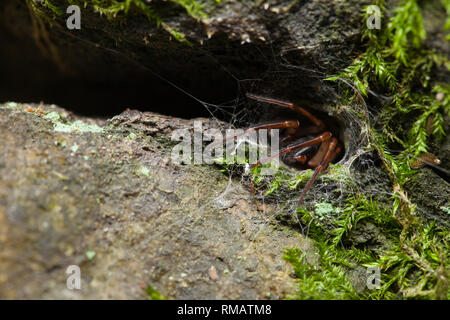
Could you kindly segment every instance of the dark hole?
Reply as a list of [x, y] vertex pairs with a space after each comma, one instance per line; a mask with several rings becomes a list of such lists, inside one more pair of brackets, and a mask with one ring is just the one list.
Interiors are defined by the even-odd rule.
[[205, 106], [146, 69], [150, 66], [158, 74], [200, 100], [213, 104], [219, 104], [236, 99], [236, 81], [216, 66], [196, 63], [205, 59], [199, 56], [181, 61], [150, 59], [144, 62], [132, 61], [122, 55], [109, 52], [101, 47], [97, 47], [72, 39], [59, 40], [57, 31], [49, 30], [60, 42], [56, 41], [65, 69], [58, 67], [54, 60], [43, 54], [31, 36], [22, 32], [15, 26], [3, 27], [0, 21], [0, 41], [2, 48], [0, 52], [0, 102], [10, 101], [55, 104], [79, 115], [108, 118], [120, 113], [127, 108], [153, 112], [187, 119], [211, 116]]
[[[345, 153], [344, 137], [343, 135], [344, 125], [337, 119], [328, 115], [327, 113], [306, 107], [310, 104], [304, 100], [301, 105], [305, 106], [308, 111], [323, 121], [326, 126], [326, 131], [332, 132], [332, 135], [338, 139], [341, 145], [341, 151], [337, 154], [332, 163], [337, 163], [342, 159]], [[298, 113], [281, 107], [270, 105], [264, 107], [264, 115], [262, 123], [267, 123], [285, 120], [294, 120], [296, 119], [300, 121], [300, 126], [309, 126], [314, 124], [311, 121]], [[298, 170], [303, 170], [308, 168], [307, 164], [302, 164], [293, 158], [301, 153], [307, 156], [308, 160], [312, 158], [317, 151], [320, 145], [320, 143], [310, 147], [293, 151], [281, 156], [281, 160], [287, 165]], [[310, 134], [304, 136], [300, 136], [294, 139], [280, 145], [280, 149], [317, 137], [320, 133]], [[287, 133], [286, 129], [280, 130], [280, 140], [286, 137]], [[257, 107], [257, 109], [261, 110], [261, 104]], [[250, 100], [251, 105], [255, 103]], [[293, 102], [299, 105], [299, 103]]]

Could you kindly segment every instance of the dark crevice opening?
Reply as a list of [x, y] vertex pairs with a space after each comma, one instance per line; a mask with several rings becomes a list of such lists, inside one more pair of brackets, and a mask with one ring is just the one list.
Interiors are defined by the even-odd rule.
[[[64, 45], [58, 44], [58, 49], [65, 65], [65, 70], [60, 68], [54, 60], [41, 52], [31, 35], [15, 32], [15, 27], [3, 28], [0, 21], [0, 42], [2, 46], [0, 53], [0, 102], [15, 101], [14, 102], [55, 104], [79, 115], [102, 118], [109, 118], [122, 112], [127, 108], [159, 113], [164, 115], [189, 119], [200, 117], [211, 117], [211, 114], [204, 105], [167, 82], [171, 82], [199, 100], [212, 104], [219, 105], [236, 99], [238, 82], [217, 66], [200, 65], [201, 70], [196, 70], [195, 61], [203, 59], [199, 57], [181, 62], [185, 69], [179, 69], [179, 64], [170, 65], [172, 61], [156, 61], [152, 60], [142, 63], [127, 58], [125, 54], [117, 54], [79, 42], [75, 39], [66, 39]], [[148, 71], [149, 66], [156, 71]], [[169, 81], [161, 79], [157, 74]]]

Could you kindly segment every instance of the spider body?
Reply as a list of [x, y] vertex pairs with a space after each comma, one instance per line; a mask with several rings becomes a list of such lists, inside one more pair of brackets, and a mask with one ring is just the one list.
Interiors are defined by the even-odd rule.
[[[302, 149], [290, 152], [283, 155], [281, 157], [282, 162], [289, 166], [299, 170], [304, 170], [309, 168], [307, 162], [307, 160], [312, 158], [317, 152], [319, 148], [320, 144], [316, 144], [311, 146], [303, 148]], [[305, 142], [315, 137], [308, 134], [308, 136], [302, 137], [290, 142], [285, 142], [281, 144], [281, 148], [287, 147], [291, 143], [300, 143]]]
[[326, 123], [305, 109], [288, 102], [259, 96], [247, 93], [247, 97], [262, 102], [289, 108], [299, 114], [303, 118], [308, 120], [304, 122], [295, 119], [255, 125], [246, 130], [246, 132], [264, 129], [283, 129], [282, 135], [283, 137], [280, 141], [281, 148], [278, 154], [273, 155], [254, 164], [253, 167], [259, 165], [276, 156], [281, 156], [283, 161], [288, 165], [301, 169], [314, 169], [313, 175], [307, 183], [299, 199], [299, 206], [302, 202], [304, 197], [309, 190], [319, 174], [328, 167], [331, 162], [336, 159], [343, 149], [343, 143], [328, 130]]

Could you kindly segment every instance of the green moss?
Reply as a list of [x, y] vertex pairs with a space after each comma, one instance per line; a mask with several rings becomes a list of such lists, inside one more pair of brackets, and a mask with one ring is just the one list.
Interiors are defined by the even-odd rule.
[[41, 3], [41, 5], [48, 8], [55, 13], [55, 14], [60, 15], [64, 14], [64, 10], [61, 7], [54, 4], [51, 1], [47, 0], [43, 0], [39, 3]]
[[[153, 1], [149, 2], [142, 0], [126, 0], [122, 1], [114, 0], [67, 0], [67, 4], [72, 4], [91, 9], [111, 21], [125, 21], [127, 16], [132, 15], [144, 15], [152, 22], [160, 26], [172, 35], [176, 39], [181, 42], [189, 43], [184, 35], [164, 22], [162, 9], [168, 3], [172, 3], [182, 8], [192, 17], [198, 20], [207, 18], [204, 8], [210, 8], [219, 3], [221, 0], [183, 0]], [[41, 5], [51, 10], [55, 15], [60, 16], [65, 14], [64, 5], [59, 4], [55, 4], [53, 0], [42, 0]], [[32, 3], [34, 9], [39, 10], [37, 6], [30, 0], [26, 0]]]
[[86, 251], [85, 254], [88, 260], [93, 260], [95, 258], [96, 254], [96, 252], [94, 251]]
[[147, 286], [146, 292], [150, 299], [155, 300], [165, 300], [168, 299], [161, 294], [155, 289], [150, 285]]
[[99, 133], [103, 132], [103, 128], [100, 127], [94, 124], [87, 124], [80, 120], [77, 120], [71, 123], [62, 117], [59, 113], [55, 112], [50, 112], [43, 116], [46, 119], [52, 122], [55, 131], [60, 132], [64, 132], [68, 133], [75, 132], [81, 133], [86, 132]]
[[[401, 156], [396, 160], [406, 161], [412, 157], [416, 157], [428, 150], [428, 142], [430, 134], [441, 140], [444, 136], [444, 117], [450, 115], [450, 88], [448, 84], [440, 83], [431, 81], [431, 74], [435, 67], [450, 66], [449, 60], [437, 53], [423, 47], [426, 34], [420, 9], [416, 0], [402, 0], [387, 24], [379, 30], [365, 30], [363, 37], [367, 42], [367, 49], [349, 66], [339, 74], [327, 79], [335, 81], [342, 79], [351, 83], [357, 89], [357, 93], [367, 97], [369, 91], [381, 93], [390, 98], [383, 108], [381, 115], [381, 129], [383, 144], [391, 142], [400, 143], [405, 149]], [[404, 132], [395, 129], [399, 123], [409, 123], [414, 118], [412, 127]], [[377, 4], [384, 9], [384, 1], [378, 0]], [[433, 128], [431, 134], [427, 133], [426, 126]], [[436, 99], [437, 94], [443, 95], [442, 99]]]
[[150, 171], [147, 167], [143, 166], [142, 166], [138, 169], [137, 173], [142, 175], [149, 176], [150, 172]]
[[447, 32], [450, 31], [450, 1], [448, 0], [441, 0], [442, 3], [446, 10], [447, 17], [446, 22], [444, 28], [445, 31], [447, 31], [446, 39], [450, 41], [450, 32]]
[[320, 266], [311, 266], [305, 259], [305, 255], [299, 248], [288, 249], [284, 255], [284, 259], [293, 265], [295, 274], [298, 279], [299, 284], [297, 289], [291, 299], [307, 299], [314, 300], [325, 299], [329, 300], [334, 299], [357, 299], [358, 296], [343, 268], [335, 263], [335, 256], [330, 252], [326, 245], [318, 246], [320, 258]]
[[[319, 250], [320, 266], [311, 266], [304, 258], [304, 254], [298, 249], [294, 248], [287, 250], [284, 258], [293, 265], [296, 275], [299, 280], [299, 287], [291, 298], [302, 299], [387, 299], [410, 298], [449, 298], [449, 291], [442, 289], [449, 287], [446, 278], [448, 274], [447, 266], [449, 258], [447, 254], [449, 235], [448, 231], [440, 231], [432, 224], [423, 224], [421, 232], [416, 234], [417, 238], [407, 238], [403, 241], [399, 241], [402, 237], [403, 227], [394, 216], [391, 209], [375, 201], [368, 199], [361, 195], [347, 200], [346, 204], [339, 217], [333, 229], [325, 228], [320, 219], [313, 218], [314, 214], [299, 208], [300, 219], [303, 223], [310, 226], [309, 234], [315, 241], [315, 245]], [[388, 240], [387, 248], [376, 250], [365, 247], [348, 247], [347, 238], [356, 227], [363, 222], [370, 222], [376, 225]], [[349, 279], [352, 271], [361, 266], [366, 267], [378, 267], [381, 275], [380, 289], [357, 292]], [[332, 207], [328, 205], [318, 205], [329, 213]], [[345, 242], [346, 246], [341, 245]]]
[[[379, 267], [381, 271], [381, 288], [372, 292], [357, 293], [357, 298], [383, 299], [397, 298], [448, 299], [449, 258], [448, 251], [450, 237], [448, 229], [422, 221], [416, 213], [416, 206], [408, 197], [402, 186], [416, 173], [409, 166], [410, 161], [424, 152], [428, 152], [431, 137], [438, 141], [445, 137], [444, 118], [450, 116], [449, 85], [435, 81], [433, 77], [433, 69], [450, 66], [448, 59], [422, 46], [426, 36], [419, 4], [416, 0], [402, 0], [387, 23], [379, 30], [365, 30], [363, 37], [366, 42], [366, 50], [340, 73], [328, 79], [351, 85], [354, 95], [347, 98], [346, 104], [354, 105], [371, 94], [390, 97], [384, 100], [377, 122], [372, 122], [369, 129], [370, 145], [378, 153], [393, 184], [393, 199], [391, 205], [383, 205], [358, 194], [347, 200], [333, 228], [327, 228], [308, 211], [299, 210], [300, 218], [304, 224], [311, 226], [310, 233], [320, 249], [321, 267], [316, 270], [305, 266], [301, 258], [294, 259], [292, 253], [286, 258], [294, 264], [302, 285], [310, 292], [309, 297], [353, 298], [355, 293], [352, 289], [343, 287], [345, 279], [341, 266], [349, 269], [359, 265]], [[343, 248], [356, 226], [363, 222], [373, 223], [387, 239], [387, 249], [379, 250], [367, 247]], [[394, 155], [390, 151], [392, 142], [404, 148], [400, 153]], [[334, 284], [320, 272], [336, 278]], [[449, 1], [442, 1], [449, 14]], [[376, 1], [378, 5], [384, 10], [384, 1]], [[296, 297], [304, 298], [300, 288]], [[308, 288], [318, 289], [318, 295]], [[320, 284], [308, 283], [312, 279]], [[328, 284], [336, 287], [324, 289]]]
[[[270, 196], [277, 199], [290, 198], [290, 194], [295, 193], [297, 194], [303, 188], [313, 175], [314, 171], [310, 169], [299, 171], [294, 171], [282, 166], [273, 169], [275, 173], [272, 175], [262, 175], [262, 169], [268, 169], [272, 166], [269, 162], [268, 164], [260, 165], [255, 167], [250, 170], [250, 181], [256, 187], [264, 192], [264, 196]], [[328, 183], [337, 183], [350, 189], [353, 184], [347, 168], [343, 166], [330, 164], [329, 169], [320, 175], [316, 180]], [[223, 167], [225, 172], [231, 173], [234, 166]]]
[[335, 213], [339, 213], [340, 209], [339, 208], [335, 208], [331, 203], [325, 202], [314, 203], [315, 211], [315, 215], [318, 220], [322, 220], [327, 219], [328, 216]]
[[134, 132], [132, 132], [126, 137], [129, 138], [130, 140], [134, 140], [138, 137], [137, 136]]
[[5, 103], [0, 105], [1, 108], [15, 109], [21, 106], [18, 103], [14, 102], [7, 102]]

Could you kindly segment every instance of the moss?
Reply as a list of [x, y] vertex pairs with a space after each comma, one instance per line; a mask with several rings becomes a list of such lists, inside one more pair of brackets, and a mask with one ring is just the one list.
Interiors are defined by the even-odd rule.
[[[441, 231], [432, 224], [428, 224], [423, 227], [422, 232], [415, 234], [420, 238], [408, 238], [403, 242], [399, 241], [403, 232], [402, 226], [392, 214], [392, 210], [370, 199], [361, 196], [349, 199], [333, 230], [325, 229], [321, 223], [320, 219], [314, 219], [312, 214], [303, 210], [299, 210], [301, 222], [310, 225], [310, 235], [319, 249], [320, 261], [320, 266], [311, 266], [304, 260], [302, 252], [294, 248], [288, 250], [284, 256], [286, 260], [293, 264], [296, 274], [300, 281], [298, 289], [291, 298], [304, 299], [372, 299], [423, 298], [448, 298], [448, 291], [443, 292], [440, 288], [448, 286], [446, 278], [448, 276], [446, 266], [448, 262], [447, 252], [449, 231]], [[376, 250], [365, 247], [346, 246], [342, 245], [348, 237], [363, 221], [372, 221], [388, 238], [388, 243], [384, 248]], [[379, 289], [373, 291], [365, 290], [361, 292], [356, 292], [349, 279], [351, 272], [361, 266], [368, 267], [377, 267], [381, 272], [381, 284]]]
[[[435, 68], [444, 66], [448, 69], [450, 63], [448, 59], [434, 51], [424, 48], [423, 44], [426, 34], [419, 6], [416, 0], [403, 0], [397, 8], [393, 10], [394, 14], [386, 25], [379, 30], [365, 30], [363, 38], [367, 40], [367, 49], [349, 66], [339, 74], [327, 79], [336, 81], [342, 79], [352, 83], [357, 93], [367, 97], [370, 92], [377, 91], [390, 99], [386, 101], [381, 114], [381, 129], [383, 144], [391, 142], [400, 143], [405, 149], [398, 159], [404, 161], [428, 151], [428, 137], [432, 135], [441, 140], [445, 136], [444, 127], [444, 117], [450, 115], [449, 85], [431, 80], [431, 73]], [[413, 117], [413, 125], [403, 133], [395, 129], [398, 123], [409, 123]], [[379, 0], [377, 4], [384, 9], [384, 1]], [[431, 133], [427, 132], [427, 127], [432, 127]]]
[[443, 6], [445, 7], [447, 16], [446, 22], [444, 28], [445, 31], [447, 31], [446, 40], [448, 40], [450, 41], [450, 5], [450, 1], [446, 0], [441, 0]]
[[149, 176], [150, 172], [150, 171], [147, 167], [143, 166], [141, 166], [138, 170], [138, 174], [144, 175], [145, 176]]
[[76, 153], [78, 151], [79, 147], [77, 144], [74, 144], [71, 148], [72, 153]]
[[155, 300], [166, 300], [167, 298], [165, 297], [150, 285], [147, 286], [146, 292], [150, 299]]
[[[176, 39], [181, 42], [189, 43], [184, 34], [173, 28], [164, 22], [162, 8], [170, 3], [182, 8], [192, 17], [197, 20], [208, 18], [204, 8], [210, 8], [219, 3], [221, 0], [205, 0], [201, 1], [195, 0], [181, 0], [155, 1], [149, 2], [142, 0], [126, 0], [122, 1], [112, 0], [67, 0], [67, 4], [77, 5], [81, 7], [89, 8], [94, 11], [105, 17], [111, 21], [125, 21], [128, 15], [144, 15], [152, 22], [164, 29]], [[56, 15], [60, 16], [64, 14], [63, 5], [55, 4], [53, 0], [42, 0], [41, 5], [47, 8]], [[35, 10], [38, 11], [40, 10], [32, 0], [26, 0], [30, 2]]]
[[59, 113], [55, 112], [50, 112], [43, 116], [46, 119], [52, 122], [55, 131], [60, 132], [76, 132], [81, 133], [86, 132], [99, 133], [103, 132], [103, 128], [100, 127], [94, 124], [87, 124], [80, 120], [77, 120], [71, 123], [62, 117]]
[[[299, 171], [294, 171], [282, 165], [277, 168], [272, 168], [275, 173], [272, 175], [264, 175], [262, 170], [271, 168], [272, 164], [268, 163], [254, 167], [249, 170], [249, 182], [253, 184], [255, 188], [261, 191], [265, 197], [270, 197], [274, 199], [290, 199], [292, 194], [298, 194], [310, 179], [315, 171], [311, 169]], [[338, 183], [346, 189], [351, 189], [353, 182], [349, 175], [348, 168], [344, 166], [330, 164], [329, 169], [321, 174], [316, 181], [322, 181], [328, 183]], [[218, 161], [215, 163], [220, 164], [222, 172], [236, 174], [236, 165], [228, 165], [223, 162]], [[245, 163], [249, 160], [246, 159], [236, 163]]]
[[[357, 194], [347, 200], [333, 228], [327, 228], [310, 212], [303, 209], [298, 210], [302, 222], [310, 227], [310, 234], [320, 250], [321, 267], [315, 268], [305, 265], [300, 252], [289, 250], [285, 258], [293, 264], [301, 284], [294, 298], [357, 298], [380, 299], [414, 298], [431, 299], [448, 299], [450, 294], [448, 288], [449, 266], [448, 243], [450, 233], [447, 228], [424, 222], [416, 213], [416, 207], [404, 190], [404, 184], [417, 172], [410, 168], [409, 162], [429, 150], [430, 137], [438, 141], [447, 135], [444, 130], [444, 118], [450, 116], [449, 86], [434, 79], [433, 71], [450, 65], [449, 60], [437, 53], [423, 46], [426, 35], [419, 3], [414, 0], [402, 0], [398, 5], [388, 23], [379, 30], [366, 30], [363, 37], [366, 41], [366, 50], [340, 73], [327, 79], [351, 85], [354, 95], [347, 96], [346, 104], [355, 104], [372, 95], [389, 97], [382, 102], [378, 121], [372, 121], [369, 130], [371, 148], [378, 153], [393, 185], [393, 198], [390, 205], [385, 205], [367, 198], [362, 194]], [[362, 264], [367, 267], [378, 267], [381, 271], [381, 286], [379, 290], [357, 293], [346, 285], [345, 269], [350, 270]], [[372, 246], [355, 247], [349, 240], [352, 234], [364, 222], [371, 222], [386, 238], [385, 243], [373, 246], [373, 243], [382, 239], [371, 239]], [[395, 155], [390, 152], [392, 142], [404, 148], [400, 153]], [[325, 208], [329, 215], [331, 208], [322, 204], [317, 204], [321, 210]], [[376, 2], [385, 11], [383, 1]], [[445, 4], [448, 13], [448, 0]]]
[[86, 132], [99, 133], [104, 132], [102, 128], [96, 125], [91, 124], [87, 124], [79, 120], [77, 120], [72, 123], [64, 123], [58, 122], [54, 123], [54, 130], [58, 132], [80, 132], [78, 133]]
[[340, 209], [339, 208], [335, 208], [331, 203], [325, 202], [318, 202], [320, 203], [315, 203], [315, 215], [319, 221], [327, 218], [328, 215], [335, 213], [339, 213], [340, 211]]
[[5, 103], [0, 105], [1, 108], [4, 108], [15, 109], [21, 106], [18, 103], [14, 102], [7, 102]]
[[324, 299], [356, 299], [358, 296], [349, 279], [342, 268], [334, 263], [335, 258], [328, 250], [326, 245], [318, 246], [320, 257], [320, 267], [313, 266], [306, 262], [305, 256], [299, 248], [288, 249], [283, 257], [293, 265], [295, 274], [299, 281], [299, 285], [291, 299], [309, 299], [313, 300]]
[[85, 254], [88, 260], [93, 260], [95, 258], [96, 254], [96, 252], [94, 251], [86, 251]]

